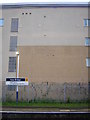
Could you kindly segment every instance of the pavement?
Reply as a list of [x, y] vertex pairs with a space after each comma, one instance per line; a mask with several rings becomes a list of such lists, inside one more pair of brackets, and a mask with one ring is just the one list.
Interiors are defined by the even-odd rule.
[[51, 108], [48, 108], [44, 107], [46, 108], [34, 107], [4, 107], [3, 106], [2, 111], [19, 111], [26, 112], [24, 111], [33, 112], [88, 112], [89, 114], [90, 110], [90, 109], [86, 108], [76, 109], [65, 109], [57, 108], [53, 108], [49, 107]]
[[51, 108], [42, 107], [44, 108], [36, 107], [4, 107], [3, 107], [1, 112], [0, 110], [0, 112], [2, 115], [2, 120], [15, 120], [19, 119], [21, 120], [23, 119], [28, 120], [32, 119], [37, 120], [39, 119], [40, 120], [44, 119], [42, 120], [56, 120], [54, 119], [61, 120], [59, 119], [64, 120], [89, 120], [90, 116], [90, 109], [85, 108], [79, 109], [69, 109], [53, 108], [49, 107]]

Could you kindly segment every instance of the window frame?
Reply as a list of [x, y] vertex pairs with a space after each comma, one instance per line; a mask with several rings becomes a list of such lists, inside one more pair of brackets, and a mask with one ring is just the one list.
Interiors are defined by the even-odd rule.
[[[11, 18], [11, 32], [18, 32], [19, 19], [20, 18]], [[16, 19], [17, 20], [16, 25], [12, 22], [16, 22], [14, 20]], [[15, 28], [13, 27], [18, 26]]]
[[8, 91], [15, 91], [16, 89], [16, 85], [8, 85]]
[[87, 61], [90, 60], [90, 57], [87, 57], [86, 60], [86, 67], [90, 67], [90, 63]]
[[[8, 61], [8, 72], [16, 72], [16, 62], [17, 62], [17, 57], [15, 56], [13, 57], [13, 56], [9, 57], [9, 61]], [[10, 58], [16, 58], [14, 60], [10, 60]], [[12, 69], [11, 69], [11, 66], [12, 66]], [[15, 65], [15, 66], [14, 65]], [[12, 70], [13, 69], [13, 70]]]
[[[10, 36], [10, 45], [9, 50], [10, 52], [17, 51], [17, 39], [18, 39], [17, 36]], [[15, 45], [11, 44], [14, 43], [14, 41], [13, 43], [14, 39], [16, 40], [15, 44], [16, 43]], [[15, 37], [15, 38], [14, 38], [14, 37]]]
[[90, 44], [86, 44], [88, 43], [90, 43], [86, 41], [90, 41], [90, 37], [85, 37], [85, 46], [90, 46]]
[[84, 19], [84, 27], [90, 27], [90, 24], [89, 26], [88, 22], [90, 19]]
[[2, 27], [4, 26], [4, 18], [0, 18], [0, 22], [1, 21], [0, 23], [3, 23], [1, 24], [0, 25], [0, 27]]

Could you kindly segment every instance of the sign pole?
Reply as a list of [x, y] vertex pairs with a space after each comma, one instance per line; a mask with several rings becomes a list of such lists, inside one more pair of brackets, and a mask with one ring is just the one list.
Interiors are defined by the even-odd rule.
[[[17, 56], [17, 78], [19, 78], [19, 52], [16, 52]], [[16, 87], [16, 103], [18, 103], [18, 84]]]
[[18, 103], [18, 84], [16, 87], [16, 103]]

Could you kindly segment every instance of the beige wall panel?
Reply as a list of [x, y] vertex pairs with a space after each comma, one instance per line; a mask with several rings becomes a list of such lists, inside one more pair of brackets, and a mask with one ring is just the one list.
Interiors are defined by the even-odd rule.
[[[0, 107], [0, 111], [2, 111], [2, 27], [0, 27], [0, 103], [1, 103]], [[0, 7], [0, 20], [2, 17], [2, 11]], [[2, 118], [2, 115], [0, 113], [0, 118]]]
[[2, 75], [4, 82], [6, 79], [6, 77], [16, 77], [16, 73], [14, 72], [8, 72], [8, 69], [9, 57], [13, 57], [16, 56], [15, 52], [11, 52], [9, 51], [10, 47], [10, 36], [12, 35], [16, 35], [17, 37], [17, 33], [12, 33], [11, 30], [11, 18], [18, 18], [19, 17], [18, 14], [18, 9], [3, 9], [2, 14], [3, 19], [4, 17], [4, 26], [2, 30], [2, 40], [3, 38], [2, 45], [2, 55], [3, 59], [2, 64], [3, 64], [2, 69], [3, 73], [2, 71]]
[[[61, 45], [76, 46], [76, 45], [80, 46], [85, 44], [85, 37], [88, 36], [88, 31], [87, 27], [84, 27], [84, 19], [87, 18], [88, 18], [88, 10], [89, 9], [80, 7], [81, 8], [75, 7], [77, 8], [70, 7], [72, 8], [67, 7], [64, 7], [60, 8], [37, 8], [19, 9], [19, 15], [20, 13], [19, 20], [19, 34], [18, 38], [19, 38], [18, 44], [19, 46], [36, 45]], [[24, 13], [24, 15], [21, 14]], [[43, 17], [46, 16], [45, 18]], [[32, 14], [29, 14], [30, 13]]]
[[[4, 28], [5, 36], [3, 37], [10, 37], [7, 35], [18, 35], [19, 33], [19, 40], [18, 44], [20, 45], [25, 44], [23, 45], [30, 43], [30, 45], [33, 44], [46, 44], [48, 45], [50, 41], [51, 46], [52, 45], [56, 43], [56, 44], [60, 42], [61, 45], [66, 44], [72, 44], [76, 45], [78, 41], [78, 45], [80, 45], [84, 44], [84, 38], [82, 37], [86, 37], [88, 33], [88, 31], [87, 27], [84, 27], [84, 18], [88, 18], [88, 8], [76, 7], [77, 8], [70, 7], [72, 8], [66, 7], [60, 8], [34, 8], [8, 9], [3, 9], [3, 18], [5, 19]], [[11, 18], [19, 18], [19, 32], [17, 33], [11, 33]], [[22, 15], [22, 13], [28, 13], [27, 15]], [[31, 16], [29, 13], [32, 13]], [[46, 18], [43, 17], [46, 16]], [[39, 38], [39, 42], [38, 40]], [[6, 28], [8, 29], [5, 29]], [[47, 36], [44, 36], [45, 35]], [[8, 38], [7, 39], [8, 41]], [[37, 41], [34, 41], [35, 40]]]
[[90, 47], [88, 47], [88, 56], [86, 56], [90, 58]]
[[88, 69], [88, 81], [90, 84], [90, 66]]
[[73, 47], [75, 46], [69, 47], [58, 47], [54, 46], [50, 47], [39, 47], [21, 46], [17, 49], [19, 49], [20, 57], [20, 77], [28, 77], [31, 82], [61, 82], [59, 83], [68, 82], [88, 82], [88, 70], [86, 66], [86, 57], [88, 53], [87, 47]]
[[[2, 27], [0, 27], [0, 82], [2, 79]], [[0, 8], [0, 18], [2, 18], [2, 10]]]

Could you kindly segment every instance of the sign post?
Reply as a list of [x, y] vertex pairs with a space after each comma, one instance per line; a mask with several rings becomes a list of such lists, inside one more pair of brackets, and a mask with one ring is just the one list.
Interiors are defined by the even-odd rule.
[[13, 85], [17, 86], [16, 93], [16, 101], [18, 104], [18, 86], [27, 86], [28, 84], [28, 78], [6, 78], [6, 85]]
[[17, 58], [17, 67], [16, 78], [6, 78], [6, 85], [15, 85], [16, 87], [16, 103], [18, 103], [18, 86], [21, 86], [28, 85], [28, 78], [19, 78], [19, 52], [16, 52]]

